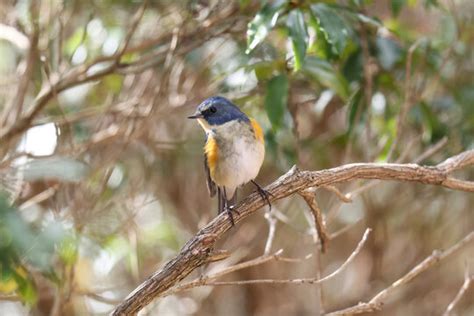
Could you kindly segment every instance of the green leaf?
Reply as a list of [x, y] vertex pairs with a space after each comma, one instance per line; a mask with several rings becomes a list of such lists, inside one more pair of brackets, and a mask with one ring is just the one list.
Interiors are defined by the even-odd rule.
[[328, 42], [332, 44], [332, 47], [335, 53], [339, 55], [342, 53], [347, 44], [348, 38], [349, 40], [350, 29], [346, 23], [343, 19], [334, 9], [327, 5], [322, 3], [317, 3], [319, 4], [311, 5], [311, 11], [317, 20], [320, 28], [325, 36]]
[[398, 16], [401, 10], [406, 4], [406, 0], [391, 0], [391, 7], [392, 15], [394, 16]]
[[317, 80], [321, 84], [331, 89], [340, 96], [343, 100], [347, 100], [349, 93], [349, 89], [348, 84], [344, 77], [336, 70], [332, 66], [331, 64], [324, 60], [313, 56], [307, 56], [305, 60], [304, 67], [304, 71], [310, 76]]
[[314, 54], [318, 57], [328, 60], [336, 59], [339, 55], [334, 54], [332, 44], [328, 42], [324, 31], [320, 28], [318, 20], [311, 14], [308, 22], [309, 26], [315, 31], [315, 37], [313, 42], [311, 43], [307, 53], [310, 54]]
[[18, 286], [17, 291], [23, 302], [31, 306], [35, 304], [38, 298], [38, 294], [33, 278], [29, 275], [27, 273], [22, 267], [18, 267], [14, 273], [14, 278]]
[[363, 57], [362, 50], [359, 48], [347, 57], [347, 59], [343, 65], [342, 72], [346, 80], [350, 82], [354, 82], [354, 81], [358, 82], [362, 80], [363, 76], [363, 61], [364, 63]]
[[288, 91], [288, 79], [286, 75], [282, 74], [272, 78], [268, 83], [265, 98], [265, 109], [274, 131], [278, 130], [281, 126], [283, 122], [285, 112], [287, 107]]
[[296, 9], [296, 10], [291, 11], [288, 17], [287, 24], [294, 54], [295, 61], [295, 65], [294, 70], [296, 71], [300, 70], [303, 64], [306, 52], [308, 39], [308, 34], [306, 25], [304, 19], [304, 15], [300, 10]]
[[[440, 120], [438, 115], [433, 111], [432, 107], [427, 103], [423, 101], [419, 103], [419, 105], [421, 112], [424, 130], [423, 137], [425, 141], [436, 142], [447, 134], [447, 128], [445, 124]], [[416, 112], [416, 108], [411, 111]]]
[[249, 66], [249, 69], [253, 69], [258, 80], [260, 81], [264, 81], [268, 80], [273, 76], [273, 72], [277, 69], [276, 61], [263, 61], [255, 63]]
[[359, 89], [352, 94], [349, 100], [348, 107], [348, 126], [347, 135], [349, 135], [352, 133], [354, 126], [356, 122], [355, 121], [357, 114], [362, 103], [362, 101], [361, 103], [363, 92], [362, 94], [362, 89], [359, 88]]
[[282, 8], [287, 2], [283, 0], [279, 0], [272, 4], [267, 3], [263, 7], [257, 14], [252, 21], [248, 24], [247, 35], [247, 45], [246, 54], [249, 54], [257, 45], [263, 41], [268, 34], [270, 30], [274, 27], [278, 19], [280, 12]]

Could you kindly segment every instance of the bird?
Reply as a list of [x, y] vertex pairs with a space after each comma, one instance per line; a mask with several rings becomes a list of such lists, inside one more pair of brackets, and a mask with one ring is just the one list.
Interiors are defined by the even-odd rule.
[[198, 105], [195, 113], [187, 118], [196, 119], [206, 134], [206, 139], [204, 149], [204, 168], [206, 176], [208, 190], [211, 198], [217, 194], [218, 206], [218, 215], [224, 211], [228, 214], [232, 227], [235, 224], [233, 214], [235, 204], [237, 197], [236, 191], [240, 187], [249, 182], [253, 183], [261, 197], [268, 204], [271, 211], [270, 193], [261, 187], [255, 180], [264, 161], [265, 151], [264, 137], [262, 129], [258, 122], [244, 113], [231, 101], [221, 96], [214, 96], [206, 99]]

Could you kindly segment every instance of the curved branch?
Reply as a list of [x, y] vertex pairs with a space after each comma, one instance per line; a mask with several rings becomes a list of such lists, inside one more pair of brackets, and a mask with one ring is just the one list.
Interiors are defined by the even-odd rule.
[[[470, 150], [450, 158], [435, 166], [421, 166], [414, 164], [371, 163], [355, 163], [318, 171], [302, 171], [294, 167], [266, 188], [271, 193], [270, 200], [275, 201], [292, 195], [308, 188], [326, 186], [358, 179], [372, 179], [414, 182], [439, 186], [462, 191], [474, 192], [474, 182], [458, 180], [451, 177], [449, 173], [467, 166], [474, 165], [474, 150]], [[177, 256], [171, 260], [161, 269], [148, 278], [131, 293], [111, 314], [116, 315], [134, 315], [153, 300], [176, 284], [200, 266], [208, 262], [212, 254], [214, 243], [230, 229], [231, 225], [226, 214], [222, 213], [214, 219], [185, 244]], [[241, 221], [255, 212], [266, 204], [257, 193], [253, 193], [236, 206], [236, 211], [234, 217], [236, 223]]]

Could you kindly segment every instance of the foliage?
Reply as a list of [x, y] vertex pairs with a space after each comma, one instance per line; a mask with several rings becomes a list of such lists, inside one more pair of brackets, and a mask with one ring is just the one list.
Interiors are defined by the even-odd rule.
[[[443, 148], [420, 162], [430, 164], [474, 146], [473, 6], [470, 1], [386, 0], [166, 1], [149, 1], [140, 13], [142, 1], [37, 1], [19, 0], [0, 3], [0, 182], [5, 195], [0, 198], [0, 311], [3, 305], [2, 296], [13, 296], [22, 303], [14, 303], [10, 314], [51, 314], [55, 304], [59, 314], [99, 314], [107, 312], [147, 276], [168, 260], [195, 231], [214, 216], [214, 203], [207, 195], [201, 156], [204, 137], [196, 125], [185, 120], [199, 102], [211, 95], [223, 94], [263, 125], [266, 143], [266, 159], [258, 180], [267, 184], [296, 163], [302, 169], [317, 170], [357, 161], [415, 161], [424, 151], [441, 143]], [[318, 259], [322, 272], [330, 271], [333, 263], [345, 258], [365, 225], [374, 229], [373, 241], [342, 279], [323, 286], [325, 310], [336, 309], [371, 296], [374, 287], [389, 283], [436, 248], [442, 248], [474, 228], [472, 213], [473, 196], [412, 185], [386, 184], [367, 190], [349, 206], [342, 206], [330, 192], [316, 192], [331, 232], [353, 227], [330, 242], [328, 255], [320, 256], [315, 250], [306, 204], [294, 197], [276, 205], [278, 224], [273, 249], [285, 249], [285, 256], [304, 257], [309, 251]], [[150, 313], [207, 315], [221, 314], [224, 307], [233, 306], [235, 314], [315, 314], [322, 309], [307, 302], [312, 293], [286, 286], [272, 296], [263, 286], [237, 288], [241, 296], [224, 287], [172, 296], [153, 305]], [[452, 299], [462, 278], [458, 261], [453, 261], [434, 276], [430, 276], [408, 290], [388, 304], [386, 314], [404, 313], [422, 314], [439, 313]], [[233, 252], [231, 260], [223, 265], [260, 255], [267, 235], [263, 216], [244, 222], [221, 246]], [[236, 272], [236, 279], [269, 277], [295, 278], [315, 269], [312, 262], [302, 260], [297, 266], [257, 267], [249, 272]], [[458, 308], [468, 314], [474, 308], [473, 301], [466, 298]], [[32, 44], [36, 30], [38, 34], [37, 48], [29, 51], [24, 42]], [[357, 191], [363, 183], [339, 188], [343, 192]], [[433, 307], [423, 303], [430, 297]], [[245, 187], [242, 196], [251, 191]]]

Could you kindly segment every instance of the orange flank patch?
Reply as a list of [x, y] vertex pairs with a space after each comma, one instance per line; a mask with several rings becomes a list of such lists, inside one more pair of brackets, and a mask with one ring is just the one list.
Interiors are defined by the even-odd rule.
[[261, 127], [255, 119], [251, 118], [250, 121], [252, 128], [253, 128], [256, 139], [263, 143], [264, 141], [264, 137], [263, 132]]
[[214, 178], [215, 171], [218, 157], [218, 146], [216, 141], [214, 137], [208, 136], [208, 138], [204, 148], [204, 150], [209, 168], [211, 178]]

